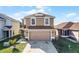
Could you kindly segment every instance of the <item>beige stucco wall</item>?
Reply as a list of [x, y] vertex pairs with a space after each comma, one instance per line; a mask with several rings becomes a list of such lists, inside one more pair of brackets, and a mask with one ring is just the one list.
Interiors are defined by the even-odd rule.
[[24, 36], [27, 37], [28, 37], [28, 32], [29, 34], [28, 30], [24, 30]]
[[52, 18], [50, 18], [50, 26], [53, 27], [54, 27], [54, 19]]
[[20, 33], [19, 29], [20, 31], [20, 22], [18, 21], [12, 21], [12, 30], [14, 31], [14, 35], [18, 35]]
[[24, 24], [26, 25], [26, 29], [29, 25], [30, 27], [30, 18], [26, 18], [28, 19], [24, 19]]
[[73, 34], [71, 36], [77, 39], [77, 41], [79, 41], [78, 32], [79, 31], [72, 31]]
[[52, 37], [55, 37], [56, 35], [56, 30], [54, 29], [52, 29]]
[[[44, 26], [44, 17], [40, 18], [36, 17], [36, 26]], [[25, 18], [23, 24], [24, 22], [24, 26], [25, 24], [27, 29], [28, 26], [31, 26], [31, 17], [27, 17], [29, 18]], [[50, 18], [50, 26], [53, 27], [54, 27], [54, 19], [52, 18]]]
[[44, 18], [36, 18], [36, 25], [39, 26], [44, 26]]
[[0, 38], [3, 38], [3, 29], [2, 31], [4, 24], [4, 22], [2, 21], [0, 21]]

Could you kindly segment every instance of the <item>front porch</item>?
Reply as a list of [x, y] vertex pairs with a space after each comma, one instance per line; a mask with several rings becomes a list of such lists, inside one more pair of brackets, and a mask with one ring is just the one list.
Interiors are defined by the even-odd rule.
[[70, 41], [75, 40], [73, 41], [78, 41], [79, 43], [79, 40], [78, 31], [69, 30], [65, 29], [58, 29], [58, 37], [68, 38], [72, 40]]
[[58, 29], [58, 32], [59, 36], [64, 37], [70, 37], [71, 35], [71, 31], [67, 29]]

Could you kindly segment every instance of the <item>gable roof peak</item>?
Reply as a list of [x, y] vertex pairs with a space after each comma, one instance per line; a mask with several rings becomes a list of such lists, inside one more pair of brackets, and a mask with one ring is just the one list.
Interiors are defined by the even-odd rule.
[[31, 15], [24, 16], [24, 18], [27, 18], [31, 16], [47, 16], [55, 18], [55, 16], [50, 15], [46, 13], [40, 12], [36, 12], [38, 13], [29, 14]]

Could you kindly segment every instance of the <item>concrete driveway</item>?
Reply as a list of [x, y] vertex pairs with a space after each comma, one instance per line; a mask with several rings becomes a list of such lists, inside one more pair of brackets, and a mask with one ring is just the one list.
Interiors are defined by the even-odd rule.
[[29, 41], [27, 45], [26, 46], [26, 47], [23, 52], [24, 53], [57, 53], [56, 49], [52, 43], [51, 41]]

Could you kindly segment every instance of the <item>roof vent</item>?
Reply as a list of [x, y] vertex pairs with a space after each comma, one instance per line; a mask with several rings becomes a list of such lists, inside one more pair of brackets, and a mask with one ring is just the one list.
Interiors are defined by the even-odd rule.
[[42, 13], [39, 13], [35, 14], [35, 16], [43, 16], [43, 14]]

